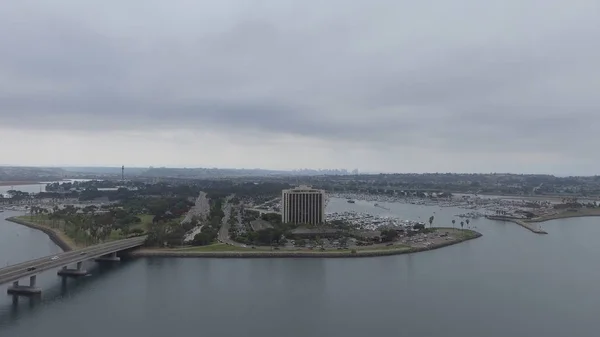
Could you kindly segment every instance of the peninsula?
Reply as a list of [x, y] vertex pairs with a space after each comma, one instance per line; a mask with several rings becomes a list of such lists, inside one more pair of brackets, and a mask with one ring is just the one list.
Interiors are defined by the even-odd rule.
[[8, 201], [4, 199], [4, 208], [25, 210], [27, 214], [7, 220], [44, 231], [64, 250], [76, 249], [108, 241], [147, 234], [147, 244], [133, 255], [140, 256], [250, 257], [344, 257], [375, 256], [412, 253], [439, 248], [476, 238], [482, 235], [469, 229], [441, 228], [432, 226], [433, 218], [428, 224], [413, 222], [383, 222], [374, 218], [370, 221], [377, 226], [349, 220], [354, 215], [336, 214], [323, 219], [321, 224], [284, 222], [281, 213], [267, 209], [278, 203], [277, 196], [289, 185], [268, 183], [248, 184], [234, 184], [228, 183], [210, 188], [191, 184], [178, 184], [106, 181], [99, 181], [51, 183], [46, 186], [46, 192], [38, 193], [33, 199], [25, 193], [14, 194]]

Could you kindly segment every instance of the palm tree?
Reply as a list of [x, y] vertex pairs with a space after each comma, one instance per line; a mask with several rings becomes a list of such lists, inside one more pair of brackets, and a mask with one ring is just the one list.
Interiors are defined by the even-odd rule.
[[465, 227], [464, 226], [464, 222], [462, 220], [461, 222], [460, 225], [461, 223], [461, 228]]
[[434, 216], [432, 215], [429, 219], [430, 227], [431, 227], [434, 220]]
[[467, 227], [469, 225], [470, 221], [471, 220], [467, 219], [466, 220]]
[[457, 221], [453, 219], [452, 221], [453, 227], [454, 229], [455, 226], [455, 222]]

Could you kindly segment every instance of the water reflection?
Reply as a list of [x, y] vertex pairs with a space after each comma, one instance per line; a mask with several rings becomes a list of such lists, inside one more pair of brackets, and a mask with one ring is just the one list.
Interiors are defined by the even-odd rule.
[[[231, 336], [363, 336], [375, 333], [391, 335], [443, 336], [595, 336], [596, 319], [593, 314], [600, 311], [600, 303], [593, 298], [600, 275], [594, 259], [600, 254], [597, 238], [600, 234], [596, 219], [582, 218], [544, 224], [550, 235], [536, 235], [514, 224], [488, 221], [484, 219], [473, 221], [484, 235], [479, 239], [434, 251], [391, 257], [351, 259], [176, 259], [155, 258], [126, 260], [114, 265], [85, 265], [93, 276], [60, 281], [52, 271], [41, 276], [39, 281], [44, 291], [39, 303], [22, 297], [15, 305], [10, 297], [0, 298], [0, 333], [1, 337], [42, 336], [64, 336], [64, 326], [94, 327], [85, 331], [86, 337], [133, 335], [158, 336], [177, 334]], [[436, 224], [449, 224], [457, 211], [436, 210]], [[407, 209], [402, 205], [393, 211], [407, 218], [415, 218], [419, 211]], [[428, 217], [434, 208], [419, 207], [422, 219]], [[44, 246], [45, 242], [30, 238], [31, 249]]]

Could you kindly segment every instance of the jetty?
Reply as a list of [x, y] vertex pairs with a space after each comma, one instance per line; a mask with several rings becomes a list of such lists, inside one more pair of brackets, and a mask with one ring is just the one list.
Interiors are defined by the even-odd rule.
[[492, 220], [505, 221], [509, 221], [517, 224], [529, 230], [534, 233], [539, 234], [548, 234], [547, 232], [540, 229], [539, 226], [531, 223], [529, 223], [520, 218], [513, 217], [507, 216], [495, 216], [489, 215], [485, 218]]

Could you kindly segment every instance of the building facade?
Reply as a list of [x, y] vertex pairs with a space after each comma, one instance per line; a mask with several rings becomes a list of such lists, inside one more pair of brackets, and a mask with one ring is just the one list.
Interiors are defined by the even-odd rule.
[[307, 186], [300, 186], [295, 188], [282, 191], [282, 223], [309, 224], [320, 224], [324, 222], [325, 218], [325, 191], [323, 190], [313, 189]]

